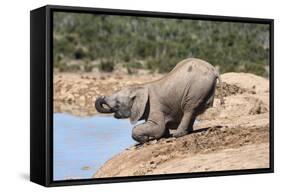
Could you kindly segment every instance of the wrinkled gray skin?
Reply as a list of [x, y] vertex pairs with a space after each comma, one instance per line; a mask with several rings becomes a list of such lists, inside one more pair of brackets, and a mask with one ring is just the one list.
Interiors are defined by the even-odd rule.
[[[132, 133], [133, 139], [141, 143], [143, 143], [153, 139], [157, 139], [170, 136], [169, 129], [176, 129], [172, 136], [176, 137], [180, 137], [189, 133], [193, 130], [193, 126], [196, 116], [204, 112], [208, 107], [212, 106], [214, 100], [216, 81], [219, 76], [217, 72], [213, 66], [205, 61], [199, 59], [192, 58], [186, 59], [177, 64], [173, 70], [164, 77], [158, 80], [148, 83], [125, 88], [117, 92], [110, 96], [104, 96], [97, 99], [95, 103], [97, 111], [104, 113], [114, 113], [114, 118], [130, 118], [131, 123], [135, 123], [140, 120], [145, 120], [145, 122], [134, 127]], [[223, 102], [222, 97], [220, 102]]]

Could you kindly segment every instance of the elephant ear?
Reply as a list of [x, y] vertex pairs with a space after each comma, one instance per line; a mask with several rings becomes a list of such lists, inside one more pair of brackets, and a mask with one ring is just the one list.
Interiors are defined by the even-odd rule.
[[141, 118], [144, 113], [146, 105], [148, 101], [149, 94], [148, 93], [148, 88], [144, 87], [139, 87], [141, 88], [137, 88], [136, 91], [135, 90], [132, 100], [133, 98], [133, 104], [131, 109], [131, 113], [130, 120], [132, 124], [134, 124]]

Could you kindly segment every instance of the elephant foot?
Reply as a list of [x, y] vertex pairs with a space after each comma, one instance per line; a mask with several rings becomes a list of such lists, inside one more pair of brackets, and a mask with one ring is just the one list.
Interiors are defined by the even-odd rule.
[[145, 135], [136, 135], [138, 136], [134, 135], [133, 134], [133, 139], [141, 144], [143, 144], [151, 140], [152, 140], [156, 139], [154, 137], [150, 137]]
[[190, 133], [189, 131], [176, 131], [171, 135], [176, 138], [184, 136]]

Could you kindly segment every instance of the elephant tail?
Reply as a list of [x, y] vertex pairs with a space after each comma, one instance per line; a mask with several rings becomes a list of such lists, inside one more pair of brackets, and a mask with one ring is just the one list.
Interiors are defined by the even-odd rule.
[[222, 105], [226, 104], [225, 103], [223, 96], [223, 93], [222, 82], [219, 74], [216, 70], [216, 76], [218, 80], [219, 94], [220, 104]]

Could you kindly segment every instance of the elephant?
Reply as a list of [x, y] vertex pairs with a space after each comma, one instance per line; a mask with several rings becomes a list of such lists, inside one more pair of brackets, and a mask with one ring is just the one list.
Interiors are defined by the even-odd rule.
[[[172, 70], [163, 77], [157, 80], [147, 83], [127, 87], [120, 90], [109, 96], [101, 96], [95, 100], [95, 107], [99, 113], [113, 113], [115, 118], [122, 119], [128, 117], [133, 125], [138, 121], [145, 120], [144, 123], [138, 124], [132, 129], [132, 138], [141, 144], [153, 140], [172, 136], [177, 138], [193, 132], [193, 125], [196, 117], [204, 112], [208, 108], [213, 106], [217, 79], [219, 84], [219, 89], [221, 89], [221, 82], [219, 74], [215, 68], [210, 64], [203, 60], [195, 58], [189, 58], [179, 62]], [[220, 100], [222, 105], [224, 103], [222, 95], [220, 93]], [[174, 131], [170, 135], [170, 130]]]

